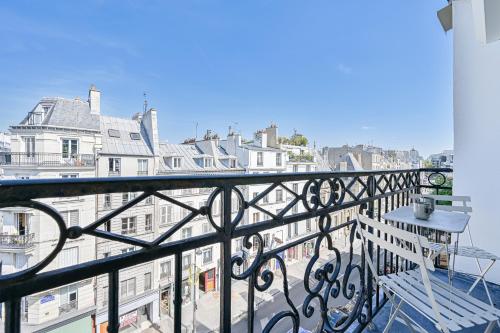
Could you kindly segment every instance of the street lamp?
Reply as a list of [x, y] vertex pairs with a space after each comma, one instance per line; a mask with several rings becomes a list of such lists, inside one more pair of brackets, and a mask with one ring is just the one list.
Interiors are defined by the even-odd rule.
[[201, 255], [202, 251], [199, 249], [195, 249], [195, 252], [194, 261], [192, 265], [192, 286], [193, 290], [192, 293], [193, 303], [192, 324], [192, 332], [195, 333], [196, 331], [196, 312], [197, 308], [196, 297], [196, 292], [197, 286], [196, 288], [197, 274], [198, 270], [202, 270], [196, 265], [197, 259], [197, 257]]

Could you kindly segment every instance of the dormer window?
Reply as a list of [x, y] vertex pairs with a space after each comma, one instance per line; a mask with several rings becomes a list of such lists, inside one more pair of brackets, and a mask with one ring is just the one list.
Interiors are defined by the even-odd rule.
[[165, 164], [169, 167], [173, 169], [180, 169], [182, 166], [182, 157], [178, 156], [167, 156], [163, 158]]
[[180, 169], [181, 167], [181, 158], [179, 157], [174, 157], [173, 160], [172, 167], [176, 169]]
[[211, 158], [205, 158], [204, 161], [204, 166], [205, 168], [209, 168], [213, 166], [213, 159]]
[[108, 133], [109, 137], [118, 138], [120, 138], [120, 132], [118, 130], [114, 129], [108, 129]]

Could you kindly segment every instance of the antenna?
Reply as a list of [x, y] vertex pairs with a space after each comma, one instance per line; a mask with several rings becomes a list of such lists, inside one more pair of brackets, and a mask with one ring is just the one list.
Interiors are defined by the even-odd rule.
[[146, 92], [144, 90], [143, 94], [144, 98], [144, 112], [148, 111], [147, 110], [148, 105], [147, 96]]
[[198, 126], [198, 122], [194, 122], [195, 124], [195, 142], [197, 140]]

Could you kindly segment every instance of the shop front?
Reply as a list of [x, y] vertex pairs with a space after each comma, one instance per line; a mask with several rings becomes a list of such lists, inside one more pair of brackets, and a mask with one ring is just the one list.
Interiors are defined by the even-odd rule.
[[199, 274], [199, 289], [204, 292], [207, 292], [214, 291], [216, 286], [215, 273], [215, 268], [213, 268]]

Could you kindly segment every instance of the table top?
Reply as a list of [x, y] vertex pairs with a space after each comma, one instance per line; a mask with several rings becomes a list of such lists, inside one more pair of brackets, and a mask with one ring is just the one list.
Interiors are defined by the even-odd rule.
[[383, 215], [383, 219], [387, 220], [404, 223], [451, 233], [462, 233], [469, 222], [470, 215], [459, 212], [451, 212], [440, 210], [435, 210], [431, 215], [428, 220], [417, 219], [414, 215], [412, 206], [403, 206]]

